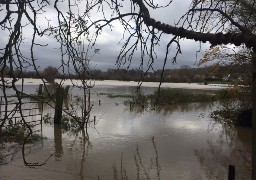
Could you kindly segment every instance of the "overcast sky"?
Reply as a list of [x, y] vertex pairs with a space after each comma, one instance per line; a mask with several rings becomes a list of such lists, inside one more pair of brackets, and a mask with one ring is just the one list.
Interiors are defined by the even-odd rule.
[[[98, 54], [90, 58], [92, 68], [106, 70], [109, 68], [116, 68], [116, 59], [121, 48], [121, 44], [118, 44], [122, 37], [122, 29], [120, 25], [115, 21], [114, 26], [112, 31], [108, 28], [104, 29], [98, 40], [97, 47], [101, 50]], [[42, 69], [48, 66], [56, 66], [56, 67], [60, 65], [60, 52], [58, 49], [60, 46], [55, 39], [49, 36], [45, 36], [41, 38], [37, 37], [36, 42], [43, 44], [47, 44], [47, 47], [41, 47], [35, 48], [35, 55], [38, 60], [36, 62], [38, 66]], [[199, 43], [189, 40], [180, 40], [182, 54], [179, 55], [176, 64], [172, 64], [170, 59], [167, 63], [166, 68], [178, 68], [183, 65], [188, 65], [191, 67], [197, 67], [197, 63], [206, 49], [209, 47], [209, 44], [202, 44], [201, 51], [202, 52], [196, 53], [199, 49]], [[189, 6], [192, 0], [174, 0], [172, 4], [168, 7], [163, 9], [155, 10], [150, 11], [151, 15], [157, 20], [161, 21], [165, 23], [173, 24], [178, 21], [181, 16], [185, 13]], [[47, 22], [45, 19], [51, 20], [50, 23], [55, 24], [57, 21], [57, 16], [56, 11], [52, 8], [47, 8], [45, 13], [39, 16], [38, 23], [42, 29], [47, 27]], [[23, 28], [23, 34], [24, 42], [22, 45], [22, 51], [25, 56], [29, 56], [30, 45], [30, 41], [32, 32], [31, 26]], [[155, 62], [154, 67], [156, 69], [161, 69], [163, 64], [165, 48], [164, 46], [157, 47], [158, 58]], [[8, 39], [8, 35], [9, 34], [0, 29], [0, 48], [3, 48]], [[130, 67], [131, 68], [137, 68], [139, 64], [139, 52], [137, 57], [135, 56]], [[124, 3], [124, 9], [128, 9], [129, 5], [129, 0], [125, 0]], [[161, 44], [165, 44], [169, 40], [171, 39], [171, 36], [166, 38], [166, 42], [163, 38]], [[100, 14], [92, 14], [91, 16], [96, 19]], [[121, 67], [125, 68], [129, 65], [126, 64]], [[159, 1], [159, 3], [163, 3], [168, 1]], [[64, 12], [66, 10], [64, 6], [63, 8]], [[0, 15], [3, 13], [3, 10]], [[0, 21], [2, 20], [0, 17]]]

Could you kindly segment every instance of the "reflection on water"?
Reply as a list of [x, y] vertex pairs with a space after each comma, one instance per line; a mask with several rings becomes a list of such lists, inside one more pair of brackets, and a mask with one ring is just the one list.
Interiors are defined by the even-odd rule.
[[[156, 143], [154, 139], [154, 137], [152, 137], [152, 151], [154, 151], [153, 157], [152, 155], [150, 159], [144, 159], [142, 154], [138, 145], [136, 145], [136, 149], [134, 153], [134, 164], [136, 168], [134, 170], [136, 174], [137, 175], [132, 178], [135, 179], [145, 179], [156, 179], [160, 180], [161, 178], [161, 167], [159, 161], [158, 152]], [[124, 153], [122, 151], [120, 163], [120, 167], [117, 166], [116, 161], [113, 165], [113, 179], [116, 180], [123, 179], [125, 180], [131, 178], [131, 173], [126, 173], [130, 171], [129, 170], [127, 171], [123, 157]]]
[[[236, 177], [239, 179], [250, 179], [251, 170], [250, 166], [251, 156], [251, 133], [249, 129], [229, 129], [224, 127], [220, 124], [212, 121], [209, 117], [210, 111], [216, 108], [216, 104], [193, 103], [188, 105], [182, 104], [178, 104], [174, 106], [164, 106], [155, 108], [154, 110], [150, 107], [134, 107], [131, 109], [123, 103], [125, 99], [121, 98], [109, 98], [103, 95], [98, 95], [102, 92], [121, 93], [124, 89], [105, 87], [96, 89], [92, 94], [91, 98], [93, 106], [91, 113], [91, 117], [96, 116], [98, 122], [96, 126], [89, 127], [87, 135], [84, 131], [61, 132], [60, 127], [49, 124], [43, 125], [43, 136], [47, 137], [42, 147], [35, 146], [33, 153], [29, 154], [29, 159], [37, 161], [42, 157], [46, 157], [53, 152], [56, 158], [51, 158], [44, 167], [32, 168], [24, 168], [22, 162], [21, 158], [14, 159], [12, 163], [4, 166], [0, 166], [0, 174], [7, 179], [15, 179], [18, 173], [20, 179], [30, 179], [36, 175], [38, 179], [65, 179], [70, 180], [81, 179], [112, 179], [126, 177], [132, 179], [227, 179], [228, 164], [233, 164], [236, 168]], [[52, 108], [43, 106], [44, 114], [53, 113]], [[74, 93], [79, 94], [79, 90], [76, 89]], [[125, 94], [131, 91], [126, 89]], [[16, 175], [13, 174], [12, 171], [16, 171]], [[151, 89], [147, 89], [148, 94]], [[99, 106], [99, 100], [102, 100]]]
[[161, 113], [165, 115], [171, 112], [177, 111], [182, 112], [187, 112], [191, 111], [195, 112], [200, 111], [200, 112], [205, 111], [211, 109], [214, 105], [216, 103], [212, 102], [214, 103], [200, 102], [202, 103], [188, 103], [190, 104], [182, 103], [174, 105], [167, 105], [157, 106], [155, 110], [159, 113]]
[[[233, 137], [227, 136], [226, 131], [221, 131], [218, 138], [214, 140], [207, 140], [207, 145], [200, 149], [195, 149], [195, 155], [197, 156], [200, 163], [201, 167], [205, 172], [207, 179], [228, 179], [228, 165], [234, 165], [236, 169], [236, 179], [251, 179], [251, 144], [247, 142], [251, 140], [251, 134], [250, 130], [242, 128], [234, 129], [232, 128], [228, 130], [233, 132], [228, 133], [233, 135]], [[249, 138], [244, 141], [241, 141], [239, 136]]]
[[80, 179], [82, 180], [86, 178], [84, 174], [84, 169], [86, 168], [85, 163], [86, 165], [86, 158], [89, 152], [89, 151], [92, 147], [91, 142], [90, 144], [89, 136], [83, 128], [81, 131], [82, 135], [80, 143], [81, 147], [81, 151], [82, 151], [81, 155], [80, 166], [80, 173], [79, 171]]

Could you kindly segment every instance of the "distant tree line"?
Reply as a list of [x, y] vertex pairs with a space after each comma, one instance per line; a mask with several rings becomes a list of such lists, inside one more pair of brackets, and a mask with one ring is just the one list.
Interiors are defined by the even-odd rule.
[[[229, 65], [223, 66], [215, 65], [204, 67], [196, 68], [192, 68], [186, 65], [182, 66], [177, 69], [169, 69], [165, 70], [164, 75], [164, 82], [184, 82], [188, 83], [197, 82], [225, 82], [244, 81], [245, 77], [250, 76], [251, 72], [251, 64], [241, 64], [239, 65]], [[137, 81], [142, 80], [148, 82], [159, 82], [162, 71], [158, 70], [154, 72], [148, 72], [146, 73], [141, 70], [137, 69], [129, 69], [131, 70], [123, 69], [108, 69], [107, 71], [103, 71], [98, 69], [94, 69], [89, 71], [86, 75], [85, 79], [102, 80], [112, 80], [133, 81]], [[5, 68], [5, 77], [11, 77], [10, 73], [15, 73], [16, 77], [31, 78], [38, 78], [39, 76], [49, 81], [60, 78], [64, 78], [78, 79], [78, 76], [75, 74], [64, 74], [59, 72], [57, 68], [49, 66], [42, 71], [38, 74], [33, 71], [24, 71], [21, 73], [19, 69], [12, 72]]]

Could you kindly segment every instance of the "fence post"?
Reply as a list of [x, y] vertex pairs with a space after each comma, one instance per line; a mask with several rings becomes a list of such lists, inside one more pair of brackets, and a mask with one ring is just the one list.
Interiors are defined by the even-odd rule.
[[63, 153], [62, 140], [62, 136], [61, 125], [57, 124], [54, 124], [54, 135], [55, 151], [55, 157], [59, 158], [61, 157]]
[[41, 117], [40, 121], [41, 125], [41, 137], [43, 140], [42, 136], [43, 137], [42, 127], [43, 115], [43, 100], [41, 103], [41, 108], [40, 106], [41, 110]]
[[233, 165], [229, 165], [228, 178], [228, 180], [235, 180], [235, 167]]
[[0, 98], [0, 116], [1, 118], [1, 113], [2, 113], [1, 109], [2, 105], [2, 95]]
[[62, 87], [58, 87], [56, 90], [56, 96], [55, 94], [56, 99], [55, 110], [54, 120], [54, 124], [60, 124], [61, 122], [63, 106], [64, 94], [64, 89]]
[[[0, 98], [0, 119], [1, 117], [1, 113], [2, 113], [1, 109], [2, 103], [2, 95]], [[1, 127], [2, 122], [0, 122], [0, 136], [2, 131], [2, 125]]]
[[40, 84], [39, 87], [38, 92], [38, 96], [41, 96], [43, 93], [43, 84]]

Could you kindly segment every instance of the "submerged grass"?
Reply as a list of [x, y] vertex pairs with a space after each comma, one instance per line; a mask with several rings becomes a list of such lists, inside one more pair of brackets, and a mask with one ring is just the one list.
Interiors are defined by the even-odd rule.
[[100, 93], [97, 95], [105, 95], [109, 97], [110, 98], [133, 98], [133, 96], [131, 95], [124, 94], [120, 94], [106, 93]]
[[110, 98], [124, 98], [133, 99], [130, 101], [136, 101], [135, 104], [139, 104], [151, 101], [153, 103], [157, 101], [159, 105], [170, 105], [178, 103], [182, 103], [203, 102], [209, 102], [222, 99], [231, 98], [228, 96], [224, 96], [225, 92], [223, 91], [200, 90], [199, 90], [187, 89], [162, 88], [159, 94], [157, 89], [153, 94], [147, 95], [140, 93], [139, 96], [137, 95], [120, 94], [106, 93], [100, 93], [97, 95], [104, 95]]
[[155, 91], [154, 94], [148, 96], [149, 99], [154, 102], [156, 101], [160, 104], [170, 104], [181, 103], [200, 102], [206, 102], [213, 101], [215, 96], [213, 95], [215, 94], [200, 91], [183, 89], [172, 89], [169, 88], [165, 89], [161, 89], [158, 95], [158, 91]]

